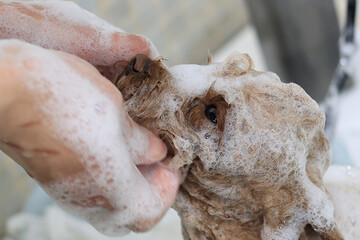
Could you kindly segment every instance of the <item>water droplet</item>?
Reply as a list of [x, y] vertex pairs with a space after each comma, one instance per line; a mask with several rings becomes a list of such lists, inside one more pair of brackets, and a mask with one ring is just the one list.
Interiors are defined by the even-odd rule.
[[204, 137], [206, 138], [204, 139], [208, 139], [212, 136], [211, 135], [210, 133], [206, 133]]
[[30, 152], [22, 152], [22, 155], [27, 158], [29, 158], [33, 157], [33, 154]]
[[95, 106], [94, 104], [94, 108], [98, 111], [102, 111], [101, 112], [103, 111], [102, 107], [100, 107], [100, 106], [96, 104]]

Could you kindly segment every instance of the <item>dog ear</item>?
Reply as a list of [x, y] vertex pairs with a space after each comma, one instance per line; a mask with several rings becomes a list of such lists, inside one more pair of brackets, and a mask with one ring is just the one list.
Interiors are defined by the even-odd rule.
[[229, 76], [239, 76], [245, 74], [249, 72], [253, 66], [253, 62], [251, 58], [248, 54], [241, 54], [237, 52], [233, 52], [233, 53], [229, 55], [221, 65], [220, 74], [220, 76], [224, 77]]
[[188, 108], [189, 109], [186, 114], [186, 118], [189, 124], [196, 130], [200, 130], [204, 123], [205, 119], [206, 119], [204, 114], [205, 112], [205, 106], [201, 100], [199, 99], [201, 98], [196, 97], [189, 103]]
[[160, 59], [153, 60], [142, 54], [138, 54], [128, 62], [122, 73], [117, 77], [114, 83], [123, 95], [125, 101], [129, 100], [134, 94], [139, 93], [139, 90], [147, 86], [147, 90], [150, 90], [161, 84], [164, 79], [164, 75], [168, 73], [168, 72], [164, 65], [162, 64]]

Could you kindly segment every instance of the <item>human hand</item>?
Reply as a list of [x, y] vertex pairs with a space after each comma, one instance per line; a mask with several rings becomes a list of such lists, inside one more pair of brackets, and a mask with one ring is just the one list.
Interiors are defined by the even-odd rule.
[[[139, 126], [128, 117], [125, 111], [121, 94], [113, 85], [99, 74], [91, 65], [72, 55], [47, 50], [14, 40], [8, 41], [0, 40], [0, 87], [3, 91], [0, 96], [0, 148], [15, 160], [42, 185], [45, 190], [64, 208], [86, 219], [100, 231], [110, 234], [122, 233], [128, 229], [136, 231], [144, 231], [152, 227], [161, 217], [173, 202], [180, 182], [180, 173], [165, 166], [167, 160], [160, 162], [166, 155], [166, 148], [162, 142], [147, 130]], [[137, 53], [144, 53], [153, 57], [158, 54], [149, 41], [140, 36], [123, 33], [113, 27], [103, 30], [97, 24], [108, 24], [97, 19], [93, 25], [81, 25], [80, 28], [85, 30], [78, 32], [79, 27], [69, 20], [56, 17], [55, 5], [64, 3], [66, 7], [58, 7], [59, 11], [69, 8], [75, 11], [83, 11], [75, 5], [62, 2], [42, 2], [36, 5], [32, 2], [0, 4], [0, 20], [6, 23], [0, 31], [0, 38], [13, 38], [18, 36], [25, 40], [50, 48], [63, 50], [78, 55], [100, 69], [104, 75], [111, 76], [120, 65], [114, 66], [116, 62], [126, 62]], [[86, 12], [83, 19], [96, 17]], [[29, 24], [24, 28], [16, 28], [16, 25]], [[18, 14], [18, 18], [16, 23], [10, 19]], [[113, 37], [115, 41], [106, 42], [107, 37]], [[47, 7], [55, 11], [53, 16], [49, 16], [50, 11]], [[61, 32], [61, 25], [68, 26]], [[27, 19], [21, 24], [18, 19]], [[45, 32], [46, 26], [51, 27]], [[56, 39], [51, 38], [57, 33]], [[75, 41], [78, 37], [81, 41]]]
[[117, 72], [118, 74], [131, 58], [137, 54], [143, 54], [153, 58], [159, 57], [159, 53], [150, 40], [140, 35], [132, 34], [127, 33], [99, 18], [90, 12], [86, 11], [70, 1], [10, 1], [0, 2], [0, 39], [7, 39], [16, 38], [49, 49], [59, 50], [65, 52], [76, 55], [84, 59], [93, 65], [106, 77], [110, 80]]

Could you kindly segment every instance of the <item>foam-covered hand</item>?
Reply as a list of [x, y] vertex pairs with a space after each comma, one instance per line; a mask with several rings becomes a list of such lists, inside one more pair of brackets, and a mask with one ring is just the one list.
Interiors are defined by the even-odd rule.
[[[112, 73], [114, 63], [121, 61], [126, 62], [135, 54], [141, 52], [155, 57], [157, 53], [148, 40], [140, 36], [123, 33], [73, 4], [66, 2], [51, 1], [38, 4], [33, 2], [9, 3], [0, 3], [0, 38], [19, 38], [49, 48], [61, 50], [78, 55], [89, 62], [70, 54], [46, 49], [16, 40], [0, 40], [0, 148], [17, 162], [42, 185], [45, 190], [64, 208], [86, 219], [99, 230], [108, 234], [120, 234], [129, 230], [142, 231], [149, 229], [157, 222], [173, 202], [180, 182], [180, 172], [166, 167], [166, 147], [157, 137], [131, 120], [125, 111], [122, 97], [118, 90], [91, 65], [103, 70], [105, 75]], [[78, 16], [70, 19], [66, 16]]]
[[129, 34], [99, 18], [93, 14], [68, 1], [10, 1], [0, 2], [0, 39], [5, 39], [16, 38], [45, 48], [58, 50], [76, 55], [84, 59], [93, 65], [104, 75], [108, 77], [113, 74], [121, 72], [121, 68], [126, 65], [131, 58], [137, 54], [144, 54], [152, 58], [159, 57], [158, 52], [150, 40], [140, 35]]

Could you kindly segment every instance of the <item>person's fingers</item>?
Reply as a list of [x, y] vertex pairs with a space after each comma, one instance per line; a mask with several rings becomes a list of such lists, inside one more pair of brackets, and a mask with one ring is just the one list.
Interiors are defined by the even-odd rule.
[[134, 164], [139, 165], [149, 165], [158, 162], [162, 161], [166, 156], [167, 152], [167, 148], [165, 144], [157, 137], [151, 132], [147, 129], [135, 123], [133, 123], [135, 127], [139, 128], [139, 129], [147, 140], [148, 143], [144, 150], [144, 152], [141, 152], [134, 160]]
[[153, 189], [153, 190], [157, 192], [163, 201], [166, 209], [171, 206], [175, 199], [178, 188], [180, 184], [181, 178], [181, 171], [178, 169], [169, 168], [168, 164], [171, 159], [170, 157], [164, 160], [164, 161], [149, 165], [142, 165], [138, 166], [138, 168]]
[[[151, 164], [162, 160], [166, 157], [167, 151], [167, 147], [160, 139], [147, 129], [139, 125], [132, 120], [128, 115], [124, 113], [126, 121], [129, 127], [124, 129], [125, 137], [126, 144], [131, 148], [135, 148], [134, 145], [138, 145], [137, 150], [133, 151], [130, 148], [129, 151], [134, 153], [133, 156], [133, 161], [135, 165], [144, 164]], [[108, 81], [101, 81], [101, 78], [98, 77], [99, 73], [92, 68], [90, 70], [87, 63], [67, 54], [56, 52], [57, 55], [70, 65], [76, 68], [78, 72], [82, 73], [82, 74], [87, 76], [99, 89], [112, 99], [112, 100], [119, 108], [124, 110], [123, 101], [121, 97], [121, 93], [117, 90], [115, 86]], [[131, 141], [134, 135], [140, 135], [140, 137], [145, 139], [144, 145], [139, 144]], [[97, 107], [101, 107], [100, 105]]]
[[156, 163], [149, 165], [142, 165], [138, 166], [138, 168], [145, 178], [154, 192], [159, 196], [162, 202], [162, 210], [159, 215], [152, 218], [138, 219], [127, 227], [136, 232], [143, 232], [148, 230], [154, 226], [162, 217], [171, 206], [174, 202], [181, 182], [181, 173], [179, 169], [173, 169], [169, 167], [167, 163], [171, 160], [168, 158], [161, 162]]
[[[45, 102], [51, 99], [51, 93], [40, 93], [35, 96], [27, 88], [26, 83], [32, 84], [34, 76], [30, 76], [32, 72], [39, 71], [38, 58], [43, 58], [41, 54], [37, 56], [33, 54], [26, 56], [31, 50], [25, 44], [15, 40], [0, 40], [0, 87], [1, 91], [0, 98], [0, 148], [21, 165], [30, 175], [42, 183], [48, 182], [66, 177], [77, 172], [83, 171], [83, 167], [78, 160], [76, 154], [59, 141], [49, 134], [47, 116], [39, 110], [41, 104], [35, 105], [35, 97], [39, 97], [40, 103]], [[39, 72], [39, 78], [45, 77]]]
[[[62, 207], [89, 221], [102, 232], [121, 233], [127, 225], [139, 231], [149, 228], [159, 220], [174, 200], [180, 183], [179, 171], [167, 168], [164, 162], [158, 162], [166, 151], [154, 136], [128, 119], [123, 104], [121, 93], [89, 63], [73, 55], [47, 50], [18, 40], [0, 40], [0, 65], [12, 73], [0, 71], [0, 83], [3, 75], [12, 78], [17, 78], [16, 97], [4, 111], [0, 110], [0, 148], [9, 147], [21, 147], [15, 151], [15, 157], [20, 155], [24, 167], [38, 179], [42, 179], [41, 184], [46, 190]], [[136, 167], [135, 163], [140, 152], [146, 156]], [[158, 149], [149, 149], [153, 143]], [[37, 158], [40, 154], [44, 154], [43, 158]]]
[[0, 29], [0, 39], [17, 38], [45, 48], [59, 50], [79, 56], [98, 68], [104, 75], [110, 78], [117, 72], [122, 71], [122, 66], [134, 56], [141, 53], [153, 58], [158, 57], [158, 53], [151, 41], [144, 37], [139, 35], [128, 34], [101, 19], [89, 12], [68, 1], [25, 1], [21, 2], [0, 2], [0, 21], [2, 26]]
[[[130, 224], [126, 226], [133, 231], [140, 232], [146, 231], [153, 227], [162, 217], [174, 202], [181, 182], [181, 173], [179, 169], [173, 169], [167, 165], [171, 161], [171, 156], [165, 159], [167, 152], [166, 145], [161, 140], [148, 130], [132, 121], [130, 118], [127, 118], [128, 126], [130, 126], [126, 128], [125, 139], [129, 140], [133, 138], [137, 139], [141, 138], [146, 140], [145, 148], [136, 146], [139, 142], [135, 143], [130, 141], [125, 145], [132, 146], [130, 151], [133, 161], [140, 172], [141, 176], [145, 179], [151, 190], [151, 198], [159, 200], [152, 203], [146, 202], [147, 208], [153, 208], [157, 210], [149, 215], [140, 215]], [[144, 200], [139, 200], [137, 201], [141, 202]]]

